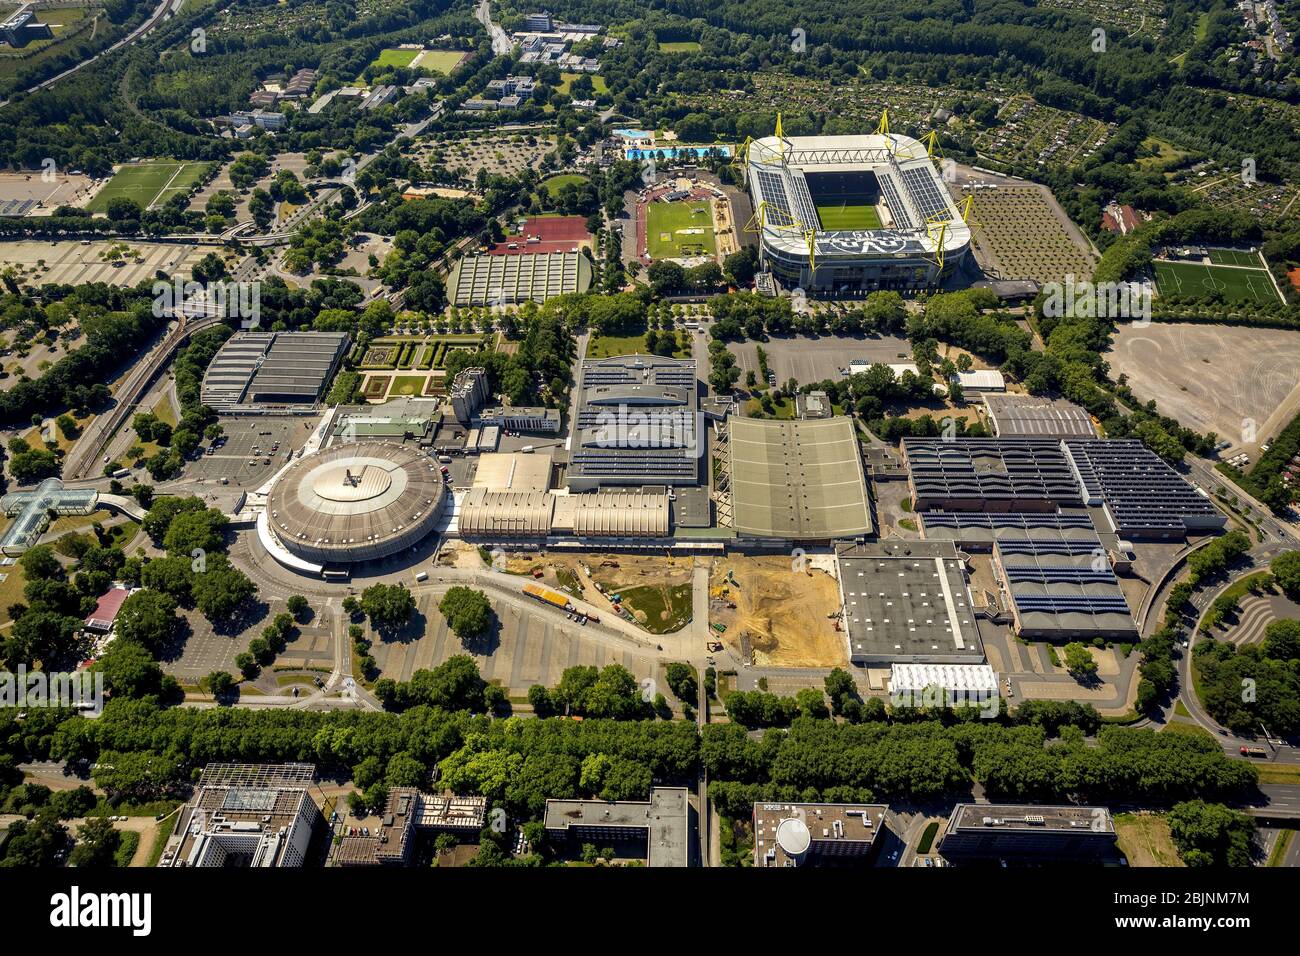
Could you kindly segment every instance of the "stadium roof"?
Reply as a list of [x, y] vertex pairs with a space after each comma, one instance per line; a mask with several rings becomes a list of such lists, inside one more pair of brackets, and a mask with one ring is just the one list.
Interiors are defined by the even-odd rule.
[[479, 255], [463, 257], [454, 265], [448, 281], [449, 299], [457, 306], [517, 304], [527, 301], [543, 302], [550, 298], [564, 294], [586, 292], [592, 282], [592, 267], [587, 257], [580, 252], [504, 255]]
[[[955, 254], [969, 245], [970, 234], [924, 146], [910, 136], [871, 134], [850, 136], [823, 136], [767, 137], [751, 142], [748, 154], [749, 182], [757, 206], [765, 204], [764, 242], [793, 254], [807, 254], [807, 241], [797, 223], [817, 227], [814, 241], [818, 259], [873, 255], [934, 255], [939, 243], [939, 225], [943, 223], [944, 249]], [[823, 231], [805, 173], [868, 171], [875, 175], [895, 224], [889, 229]]]
[[994, 393], [984, 395], [983, 400], [996, 437], [1041, 437], [1056, 436], [1094, 438], [1096, 434], [1090, 417], [1084, 409], [1068, 401], [1028, 395]]
[[735, 530], [745, 536], [799, 540], [825, 540], [856, 537], [873, 530], [858, 442], [851, 419], [844, 416], [818, 420], [780, 421], [734, 418], [730, 422], [731, 485]]
[[1125, 536], [1161, 536], [1222, 530], [1227, 521], [1206, 496], [1200, 493], [1138, 439], [1106, 440], [1066, 440], [1062, 444], [1081, 485], [1087, 504], [1103, 506], [1116, 531]]

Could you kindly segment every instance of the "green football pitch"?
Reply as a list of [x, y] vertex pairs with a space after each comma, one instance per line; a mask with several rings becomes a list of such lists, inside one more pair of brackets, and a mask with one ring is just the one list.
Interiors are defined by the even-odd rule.
[[817, 209], [823, 231], [860, 230], [880, 229], [883, 224], [875, 207], [869, 204], [844, 201], [836, 203], [818, 204]]
[[1154, 264], [1158, 288], [1161, 294], [1189, 296], [1204, 296], [1214, 291], [1220, 292], [1225, 301], [1250, 300], [1260, 303], [1279, 302], [1272, 280], [1262, 268], [1232, 268], [1193, 262], [1174, 262], [1158, 260]]
[[711, 212], [707, 201], [652, 202], [647, 209], [647, 250], [652, 259], [677, 258], [716, 254], [716, 245]]
[[163, 204], [173, 195], [185, 193], [203, 178], [208, 164], [201, 162], [169, 161], [148, 161], [120, 167], [110, 180], [95, 196], [87, 207], [91, 213], [106, 212], [108, 203], [115, 198], [122, 197], [133, 199], [144, 209]]

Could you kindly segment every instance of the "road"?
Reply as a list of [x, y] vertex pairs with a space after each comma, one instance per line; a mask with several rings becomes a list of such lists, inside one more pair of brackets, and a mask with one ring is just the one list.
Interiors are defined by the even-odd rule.
[[[132, 44], [178, 10], [183, 5], [183, 0], [161, 0], [153, 14], [131, 33], [99, 53], [52, 77], [15, 95], [25, 95], [47, 88], [105, 56], [125, 46]], [[9, 104], [12, 100], [0, 101], [0, 109]]]
[[509, 55], [513, 49], [513, 44], [504, 30], [491, 19], [490, 6], [490, 0], [481, 0], [475, 11], [475, 16], [488, 32], [491, 38], [494, 55]]
[[218, 324], [222, 321], [219, 317], [205, 317], [191, 320], [180, 320], [177, 326], [153, 351], [143, 362], [137, 362], [114, 396], [115, 404], [111, 410], [93, 421], [69, 453], [63, 467], [64, 476], [71, 479], [92, 477], [98, 474], [101, 450], [137, 405], [146, 388], [171, 360], [178, 348], [196, 331]]

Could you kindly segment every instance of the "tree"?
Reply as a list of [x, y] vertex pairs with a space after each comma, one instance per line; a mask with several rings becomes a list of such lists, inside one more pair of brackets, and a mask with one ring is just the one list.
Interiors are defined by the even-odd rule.
[[1287, 595], [1295, 598], [1300, 596], [1300, 551], [1287, 551], [1275, 557], [1270, 563], [1270, 570], [1278, 584]]
[[1079, 642], [1071, 642], [1064, 647], [1065, 662], [1068, 671], [1077, 678], [1090, 677], [1097, 671], [1097, 664], [1093, 656], [1085, 645]]
[[1166, 816], [1172, 837], [1184, 862], [1189, 866], [1217, 866], [1246, 867], [1252, 864], [1251, 839], [1255, 829], [1254, 821], [1246, 814], [1235, 811], [1224, 805], [1197, 799], [1176, 804]]
[[119, 642], [134, 642], [155, 655], [160, 654], [167, 646], [175, 634], [180, 621], [176, 613], [177, 605], [175, 599], [168, 594], [147, 589], [142, 589], [128, 596], [120, 608], [115, 624]]
[[208, 556], [206, 570], [193, 576], [191, 589], [196, 608], [210, 621], [231, 617], [240, 606], [257, 592], [257, 587], [242, 571], [230, 564], [224, 554]]
[[187, 510], [176, 515], [171, 521], [163, 538], [163, 546], [171, 555], [193, 555], [195, 551], [212, 552], [224, 547], [224, 532], [230, 521], [218, 509]]
[[483, 636], [492, 624], [493, 613], [491, 605], [484, 593], [464, 586], [454, 586], [447, 591], [439, 605], [439, 609], [447, 621], [450, 628], [461, 640], [467, 642]]
[[121, 844], [121, 834], [107, 817], [102, 816], [89, 818], [77, 831], [76, 844], [69, 858], [70, 865], [79, 868], [106, 868], [114, 865], [114, 857]]
[[289, 597], [286, 601], [288, 612], [293, 616], [295, 620], [302, 621], [308, 608], [308, 601], [304, 596], [295, 594]]
[[129, 640], [114, 640], [95, 664], [96, 669], [103, 673], [106, 688], [112, 692], [114, 698], [131, 698], [161, 694], [163, 687], [164, 675], [158, 663], [143, 645]]
[[392, 585], [376, 584], [364, 590], [361, 596], [360, 609], [370, 619], [372, 626], [382, 629], [396, 627], [407, 622], [415, 611], [415, 601], [409, 590], [402, 584]]
[[64, 575], [63, 565], [58, 559], [52, 547], [48, 545], [37, 545], [24, 552], [19, 559], [19, 564], [27, 581], [46, 579], [62, 579]]
[[235, 688], [236, 683], [232, 675], [225, 671], [213, 671], [203, 680], [203, 684], [210, 694], [219, 701], [228, 697]]
[[665, 670], [665, 677], [670, 689], [678, 699], [686, 703], [695, 704], [698, 700], [698, 685], [695, 669], [689, 664], [678, 662], [673, 662], [668, 664]]
[[1270, 622], [1265, 629], [1264, 651], [1267, 656], [1276, 660], [1289, 661], [1300, 659], [1300, 620], [1285, 619]]

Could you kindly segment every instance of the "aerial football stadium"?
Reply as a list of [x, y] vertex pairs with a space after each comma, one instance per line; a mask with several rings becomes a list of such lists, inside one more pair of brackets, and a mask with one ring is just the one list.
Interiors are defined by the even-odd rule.
[[879, 289], [915, 290], [934, 286], [960, 265], [970, 246], [970, 230], [950, 196], [926, 146], [908, 136], [890, 133], [884, 120], [875, 134], [848, 136], [782, 136], [779, 124], [776, 135], [750, 142], [745, 152], [745, 170], [756, 213], [750, 227], [760, 233], [760, 254], [764, 269], [787, 289], [800, 288], [810, 294], [849, 293]]

